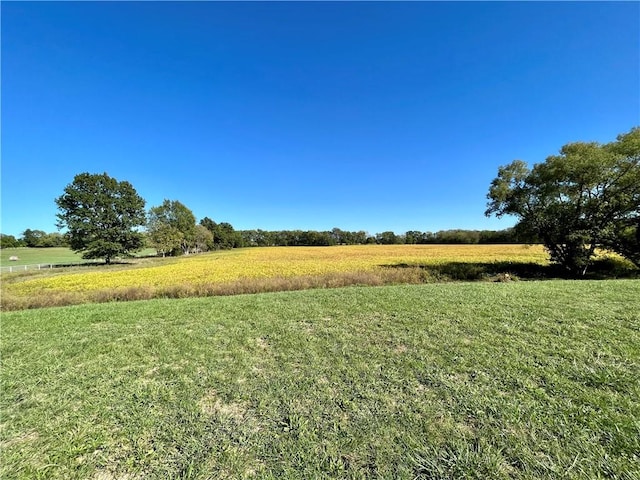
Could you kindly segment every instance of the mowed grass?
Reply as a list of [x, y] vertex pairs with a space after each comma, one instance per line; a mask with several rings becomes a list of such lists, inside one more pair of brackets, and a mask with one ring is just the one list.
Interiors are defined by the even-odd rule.
[[510, 263], [544, 265], [548, 263], [542, 246], [508, 245], [368, 245], [363, 246], [310, 247], [275, 247], [242, 249], [169, 259], [157, 259], [152, 262], [98, 269], [78, 269], [66, 272], [49, 272], [22, 277], [4, 275], [3, 280], [3, 308], [11, 309], [118, 300], [145, 299], [163, 297], [185, 297], [284, 290], [357, 284], [421, 283], [437, 279], [424, 266], [464, 265], [464, 271], [469, 270], [469, 264], [505, 264], [508, 270]]
[[1, 478], [91, 479], [347, 478], [636, 479], [640, 477], [640, 280], [459, 283], [330, 289], [223, 297], [89, 305], [2, 313]]
[[[8, 248], [0, 249], [0, 266], [4, 267], [45, 264], [51, 264], [55, 265], [66, 264], [97, 263], [103, 262], [100, 260], [86, 260], [82, 258], [81, 254], [75, 252], [69, 248], [64, 247], [31, 248], [25, 247], [18, 248]], [[143, 257], [153, 255], [156, 253], [155, 249], [145, 249], [135, 254], [136, 257]], [[11, 261], [10, 257], [18, 257], [18, 260]]]
[[[0, 264], [2, 267], [45, 264], [73, 264], [86, 262], [80, 255], [65, 247], [37, 248], [18, 248], [0, 249]], [[14, 256], [18, 257], [18, 261], [10, 261], [9, 259]]]

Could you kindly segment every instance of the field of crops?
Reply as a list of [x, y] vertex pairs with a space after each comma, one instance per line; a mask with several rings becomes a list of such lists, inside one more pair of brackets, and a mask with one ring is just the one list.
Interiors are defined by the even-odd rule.
[[370, 245], [365, 246], [309, 247], [285, 247], [255, 248], [220, 252], [155, 262], [150, 264], [138, 263], [123, 269], [83, 269], [43, 276], [21, 278], [10, 282], [3, 289], [3, 293], [16, 297], [70, 293], [78, 294], [105, 291], [116, 293], [131, 289], [153, 290], [187, 286], [196, 290], [216, 285], [267, 279], [286, 279], [332, 275], [382, 272], [393, 267], [410, 267], [442, 264], [452, 262], [490, 262], [546, 263], [546, 255], [540, 246], [506, 245], [396, 245], [390, 246]]

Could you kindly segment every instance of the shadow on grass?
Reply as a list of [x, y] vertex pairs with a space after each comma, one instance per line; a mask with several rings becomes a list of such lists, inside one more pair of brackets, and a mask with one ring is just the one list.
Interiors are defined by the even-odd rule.
[[95, 267], [99, 267], [123, 265], [130, 265], [136, 263], [129, 260], [119, 260], [115, 261], [113, 260], [109, 263], [102, 261], [85, 262], [69, 263], [62, 263], [52, 264], [50, 268], [58, 269], [56, 268]]
[[[571, 279], [576, 279], [567, 270], [558, 265], [543, 265], [532, 262], [513, 262], [504, 261], [500, 262], [449, 262], [438, 264], [408, 264], [404, 263], [380, 265], [389, 269], [419, 269], [423, 272], [423, 276], [433, 281], [492, 281], [496, 282], [518, 280]], [[581, 279], [601, 279], [640, 278], [640, 270], [624, 261], [610, 258], [605, 258], [594, 262], [585, 276], [577, 277]]]

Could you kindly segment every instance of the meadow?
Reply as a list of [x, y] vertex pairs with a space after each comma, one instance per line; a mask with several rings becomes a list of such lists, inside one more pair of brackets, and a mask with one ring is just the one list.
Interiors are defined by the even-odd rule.
[[[65, 247], [33, 248], [22, 247], [24, 248], [6, 248], [0, 249], [0, 266], [4, 267], [43, 264], [68, 264], [81, 263], [85, 262], [80, 255]], [[11, 262], [10, 257], [17, 257], [19, 259]]]
[[210, 479], [227, 478], [446, 479], [459, 478], [524, 479], [636, 479], [640, 477], [640, 280], [573, 281], [550, 281], [449, 283], [312, 290], [223, 297], [84, 305], [2, 313], [0, 408], [2, 412], [0, 477], [10, 479]]
[[343, 286], [356, 284], [375, 285], [453, 280], [475, 280], [515, 274], [524, 267], [534, 273], [547, 264], [546, 255], [541, 246], [507, 245], [368, 245], [362, 246], [306, 247], [273, 247], [241, 249], [167, 259], [134, 259], [123, 265], [75, 268], [16, 275], [4, 275], [2, 288], [3, 310], [84, 303], [169, 297], [176, 298]]
[[[58, 247], [36, 248], [21, 247], [17, 248], [6, 248], [0, 249], [0, 266], [4, 268], [8, 267], [25, 266], [32, 266], [40, 264], [45, 265], [70, 265], [103, 263], [99, 260], [86, 260], [82, 258], [81, 254], [77, 253], [66, 247]], [[136, 259], [154, 255], [156, 250], [147, 248], [135, 254]], [[17, 260], [10, 260], [11, 257], [17, 257]]]

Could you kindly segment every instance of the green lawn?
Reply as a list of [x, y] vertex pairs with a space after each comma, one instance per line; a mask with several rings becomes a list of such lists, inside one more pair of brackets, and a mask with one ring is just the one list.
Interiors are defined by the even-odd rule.
[[[75, 253], [71, 249], [64, 247], [38, 248], [30, 248], [24, 247], [20, 248], [0, 249], [0, 264], [2, 267], [43, 264], [65, 264], [82, 263], [88, 261], [82, 259], [80, 254]], [[155, 254], [155, 249], [145, 249], [137, 254], [137, 256], [146, 256]], [[8, 259], [13, 256], [18, 256], [18, 261], [12, 261]]]
[[[46, 264], [51, 263], [55, 264], [66, 263], [77, 263], [84, 262], [80, 255], [65, 247], [39, 248], [30, 248], [25, 247], [21, 248], [0, 249], [0, 265], [4, 267], [13, 266], [25, 265]], [[13, 256], [18, 256], [18, 261], [12, 261], [8, 259]]]
[[2, 413], [0, 478], [97, 479], [337, 478], [628, 479], [640, 479], [640, 280], [433, 284], [416, 286], [358, 287], [224, 297], [88, 305], [2, 313]]

